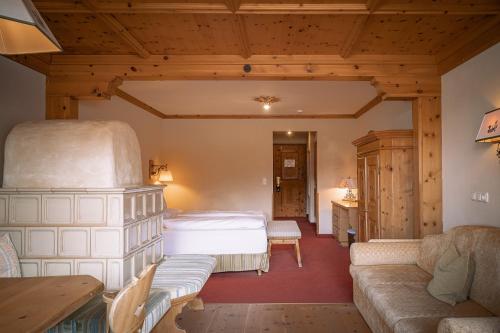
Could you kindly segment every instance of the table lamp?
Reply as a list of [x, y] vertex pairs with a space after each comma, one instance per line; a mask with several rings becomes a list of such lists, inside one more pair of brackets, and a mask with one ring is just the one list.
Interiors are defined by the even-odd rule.
[[350, 177], [346, 177], [348, 178], [344, 178], [339, 185], [339, 187], [343, 188], [347, 188], [348, 191], [343, 199], [345, 201], [356, 201], [356, 198], [352, 191], [352, 189], [354, 189], [356, 188], [356, 184], [354, 180]]

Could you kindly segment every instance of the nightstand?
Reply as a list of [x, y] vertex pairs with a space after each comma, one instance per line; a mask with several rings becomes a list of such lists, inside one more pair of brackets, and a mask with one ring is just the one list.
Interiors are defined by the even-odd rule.
[[350, 228], [357, 230], [358, 205], [357, 202], [353, 202], [340, 200], [338, 201], [331, 201], [332, 205], [332, 231], [333, 237], [337, 239], [341, 246], [348, 247], [348, 239], [347, 230]]

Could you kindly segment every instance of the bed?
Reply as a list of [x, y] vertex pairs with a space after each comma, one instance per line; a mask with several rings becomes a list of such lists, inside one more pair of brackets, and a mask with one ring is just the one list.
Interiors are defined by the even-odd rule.
[[164, 216], [163, 223], [164, 253], [168, 255], [185, 254], [208, 254], [217, 258], [217, 265], [214, 272], [241, 271], [255, 270], [267, 272], [269, 268], [267, 249], [267, 235], [266, 231], [267, 221], [264, 213], [257, 211], [187, 211], [173, 212], [169, 209]]

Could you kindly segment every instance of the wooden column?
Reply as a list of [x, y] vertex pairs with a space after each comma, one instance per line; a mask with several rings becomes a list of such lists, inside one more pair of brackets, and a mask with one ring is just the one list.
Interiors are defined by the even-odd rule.
[[413, 102], [413, 120], [415, 147], [415, 217], [415, 226], [416, 236], [421, 237], [426, 235], [442, 233], [443, 229], [442, 216], [442, 153], [441, 130], [441, 98], [438, 96], [426, 96], [424, 97], [417, 97]]
[[78, 119], [78, 100], [75, 98], [70, 96], [46, 95], [46, 119]]

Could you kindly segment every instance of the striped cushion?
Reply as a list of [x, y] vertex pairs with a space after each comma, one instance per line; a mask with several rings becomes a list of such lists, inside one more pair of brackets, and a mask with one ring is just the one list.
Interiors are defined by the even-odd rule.
[[[106, 324], [106, 304], [103, 302], [102, 295], [99, 294], [56, 326], [47, 331], [47, 333], [101, 333], [105, 332]], [[152, 289], [145, 307], [146, 315], [141, 331], [143, 333], [149, 333], [152, 329], [159, 321], [171, 306], [169, 293], [164, 291]]]
[[205, 284], [216, 265], [216, 258], [206, 255], [176, 255], [167, 257], [167, 255], [157, 268], [153, 282], [152, 287], [161, 289], [169, 292], [172, 300], [180, 297], [199, 292]]
[[294, 239], [301, 238], [301, 232], [298, 226], [296, 221], [290, 220], [282, 220], [278, 221], [273, 221], [269, 222], [267, 229], [267, 234], [269, 239], [275, 238], [278, 239]]
[[6, 233], [0, 236], [0, 277], [21, 277], [21, 271], [18, 258], [17, 253], [8, 233]]

